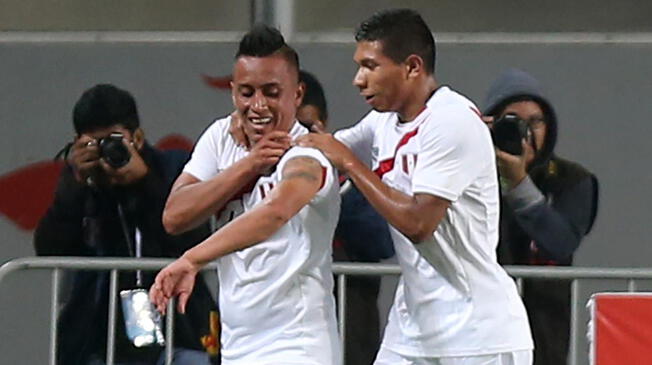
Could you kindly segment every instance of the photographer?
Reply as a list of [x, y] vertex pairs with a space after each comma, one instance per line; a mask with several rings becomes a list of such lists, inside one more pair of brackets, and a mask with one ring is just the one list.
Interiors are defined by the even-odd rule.
[[[502, 74], [489, 88], [483, 120], [492, 126], [502, 192], [500, 231], [500, 242], [497, 250], [500, 264], [567, 266], [572, 265], [573, 255], [585, 235], [590, 231], [596, 215], [598, 202], [598, 184], [595, 176], [578, 164], [558, 157], [553, 153], [557, 137], [557, 118], [553, 107], [541, 92], [538, 81], [523, 71], [512, 69]], [[570, 281], [528, 279], [523, 282], [523, 297], [529, 316], [535, 343], [535, 365], [553, 364], [557, 365], [566, 363], [568, 351], [570, 312]]]
[[[53, 203], [35, 231], [34, 243], [37, 255], [108, 257], [176, 257], [209, 235], [207, 224], [176, 237], [167, 234], [162, 227], [162, 212], [170, 187], [188, 159], [188, 153], [181, 151], [158, 151], [147, 143], [140, 127], [135, 101], [129, 93], [114, 86], [104, 84], [95, 86], [84, 92], [74, 107], [73, 120], [76, 136], [73, 142], [65, 148], [67, 166], [63, 169]], [[77, 271], [72, 276], [71, 290], [58, 319], [58, 364], [103, 364], [105, 358], [109, 293], [109, 272]], [[209, 357], [201, 342], [216, 336], [215, 326], [212, 334], [209, 319], [211, 311], [216, 311], [216, 306], [205, 284], [200, 280], [191, 297], [187, 315], [176, 315], [174, 364], [210, 364]], [[162, 364], [164, 353], [162, 346], [154, 345], [139, 347], [133, 344], [126, 334], [122, 306], [118, 303], [116, 321], [116, 364]], [[154, 273], [120, 272], [118, 290], [148, 288], [153, 283]]]

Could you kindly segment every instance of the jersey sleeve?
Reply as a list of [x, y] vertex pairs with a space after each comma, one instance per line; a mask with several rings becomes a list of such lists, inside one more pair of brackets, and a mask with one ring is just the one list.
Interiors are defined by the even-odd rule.
[[[224, 120], [218, 120], [211, 125], [200, 137], [195, 146], [190, 159], [182, 171], [188, 173], [200, 180], [205, 181], [215, 176], [219, 171], [219, 162], [218, 157], [220, 153], [218, 143], [221, 140], [220, 135], [222, 131], [219, 124], [224, 122]], [[226, 123], [230, 124], [230, 116]]]
[[412, 193], [425, 193], [437, 196], [450, 201], [456, 201], [462, 193], [487, 166], [488, 159], [494, 158], [492, 153], [491, 142], [486, 128], [474, 113], [459, 108], [452, 107], [438, 110], [436, 115], [421, 126], [420, 137], [420, 147], [412, 183]]
[[357, 157], [367, 165], [371, 165], [372, 155], [371, 155], [374, 136], [374, 122], [377, 118], [377, 112], [371, 111], [361, 120], [358, 123], [351, 127], [337, 131], [333, 136], [352, 150]]
[[328, 160], [318, 149], [296, 146], [287, 151], [277, 166], [277, 171], [279, 172], [281, 181], [283, 178], [283, 169], [288, 161], [296, 157], [307, 157], [312, 158], [319, 162], [322, 167], [323, 179], [321, 188], [313, 199], [319, 199], [325, 197], [330, 189], [337, 181], [338, 176], [336, 171]]

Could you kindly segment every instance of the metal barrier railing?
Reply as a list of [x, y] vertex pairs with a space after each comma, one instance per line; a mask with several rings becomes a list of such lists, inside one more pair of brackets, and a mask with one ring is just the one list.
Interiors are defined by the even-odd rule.
[[[0, 267], [0, 284], [7, 275], [18, 270], [41, 269], [52, 269], [51, 317], [49, 359], [50, 365], [55, 365], [56, 359], [58, 297], [62, 270], [110, 270], [110, 295], [108, 323], [106, 365], [113, 365], [115, 348], [115, 322], [117, 299], [117, 280], [119, 271], [129, 271], [139, 269], [147, 271], [157, 271], [172, 261], [172, 259], [97, 258], [79, 257], [27, 257], [9, 261]], [[563, 279], [571, 280], [571, 323], [570, 364], [575, 365], [577, 360], [578, 316], [580, 310], [578, 281], [585, 279], [610, 279], [627, 280], [629, 292], [636, 291], [636, 280], [652, 280], [652, 269], [583, 268], [565, 267], [505, 266], [507, 272], [516, 279], [517, 285], [521, 289], [523, 279], [530, 278]], [[400, 275], [399, 265], [388, 264], [334, 263], [333, 271], [338, 277], [338, 325], [344, 357], [346, 307], [346, 276], [364, 275], [368, 276], [389, 275]], [[166, 365], [170, 365], [172, 361], [174, 301], [168, 307], [166, 319]], [[216, 270], [216, 264], [208, 264], [204, 270]]]

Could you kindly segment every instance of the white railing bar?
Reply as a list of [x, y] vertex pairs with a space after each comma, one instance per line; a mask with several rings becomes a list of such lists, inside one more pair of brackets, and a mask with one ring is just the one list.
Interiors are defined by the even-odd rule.
[[109, 305], [109, 311], [107, 321], [108, 321], [107, 340], [107, 344], [106, 365], [114, 365], [115, 348], [116, 316], [117, 299], [118, 293], [117, 286], [118, 276], [118, 270], [114, 269], [110, 271]]
[[153, 271], [158, 270], [173, 261], [173, 259], [159, 258], [138, 258], [112, 257], [108, 258], [86, 257], [25, 257], [12, 260], [0, 267], [0, 280], [2, 279], [3, 271], [6, 265], [8, 270], [31, 269], [50, 269], [57, 268], [79, 270], [110, 270], [114, 269], [122, 271], [127, 270], [135, 270], [140, 268], [146, 271]]
[[[115, 325], [118, 271], [139, 269], [146, 270], [158, 270], [172, 261], [172, 259], [132, 258], [99, 258], [77, 257], [27, 257], [12, 260], [0, 266], [0, 282], [11, 272], [24, 269], [54, 269], [53, 280], [53, 291], [58, 293], [59, 281], [57, 272], [62, 269], [111, 270], [107, 348], [107, 365], [113, 365], [115, 346]], [[517, 285], [522, 291], [523, 278], [571, 279], [571, 330], [569, 354], [571, 365], [577, 364], [579, 327], [578, 318], [580, 308], [579, 299], [579, 279], [628, 279], [628, 289], [633, 292], [636, 288], [635, 279], [652, 279], [652, 269], [624, 268], [596, 268], [509, 266], [505, 266], [506, 271], [517, 280]], [[333, 271], [338, 277], [338, 299], [340, 305], [338, 309], [338, 327], [343, 345], [345, 340], [346, 282], [346, 275], [400, 275], [400, 266], [390, 264], [340, 263], [333, 263]], [[170, 333], [173, 327], [169, 323], [167, 328], [169, 349], [166, 344], [166, 360], [169, 364], [170, 353], [173, 352], [173, 340]], [[173, 312], [174, 302], [171, 301], [167, 321], [173, 321]], [[204, 268], [211, 271], [217, 266], [213, 262]], [[56, 347], [56, 333], [52, 338]], [[56, 327], [51, 327], [50, 332], [56, 331]], [[51, 307], [54, 315], [57, 307]], [[56, 320], [51, 325], [55, 326]]]
[[[156, 271], [173, 261], [173, 259], [149, 258], [100, 258], [78, 257], [26, 257], [12, 260], [0, 266], [0, 283], [5, 274], [10, 271], [22, 269], [51, 269], [55, 268], [72, 269], [109, 270], [113, 269], [122, 270], [134, 270], [139, 268], [146, 271]], [[652, 269], [636, 268], [596, 268], [562, 267], [512, 266], [503, 266], [510, 276], [526, 278], [587, 279], [631, 279], [635, 280], [652, 279]], [[346, 263], [333, 263], [333, 270], [334, 274], [359, 275], [400, 275], [400, 266], [392, 264]], [[217, 267], [214, 262], [204, 267], [204, 270], [211, 270]]]
[[652, 269], [624, 268], [591, 268], [569, 267], [562, 267], [558, 266], [554, 267], [518, 266], [503, 266], [510, 276], [526, 278], [555, 279], [652, 279]]
[[364, 276], [368, 275], [372, 276], [381, 275], [399, 275], [401, 271], [399, 266], [394, 264], [368, 263], [354, 263], [336, 262], [332, 265], [334, 274], [344, 274], [349, 275]]
[[629, 280], [628, 281], [628, 291], [631, 292], [636, 292], [637, 290], [637, 289], [636, 281], [632, 279]]
[[49, 350], [50, 362], [49, 360], [50, 365], [56, 365], [57, 357], [57, 345], [58, 315], [59, 292], [60, 288], [60, 279], [61, 269], [53, 269], [52, 276], [52, 283], [51, 306], [51, 310], [50, 315], [51, 319], [50, 334], [50, 346]]

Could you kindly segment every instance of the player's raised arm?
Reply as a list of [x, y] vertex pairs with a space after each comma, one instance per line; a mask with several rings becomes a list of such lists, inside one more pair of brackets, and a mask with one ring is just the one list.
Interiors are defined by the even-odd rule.
[[[259, 175], [271, 166], [275, 165], [290, 145], [290, 140], [286, 132], [274, 131], [263, 137], [252, 147], [250, 154], [210, 179], [202, 180], [190, 173], [184, 171], [174, 183], [163, 213], [163, 224], [167, 232], [171, 234], [179, 234], [191, 229], [205, 221], [219, 210], [250, 181], [257, 179]], [[209, 146], [204, 146], [205, 142], [201, 138], [195, 150], [195, 154], [199, 153], [217, 155]]]
[[279, 184], [272, 189], [269, 195], [259, 204], [216, 232], [202, 243], [189, 250], [179, 259], [161, 271], [157, 276], [155, 283], [151, 291], [151, 296], [154, 303], [163, 313], [170, 297], [179, 295], [179, 309], [183, 312], [197, 272], [206, 263], [235, 251], [243, 249], [265, 240], [272, 235], [310, 202], [323, 184], [323, 167], [317, 160], [311, 157], [294, 157], [287, 161], [282, 170], [282, 179]]

